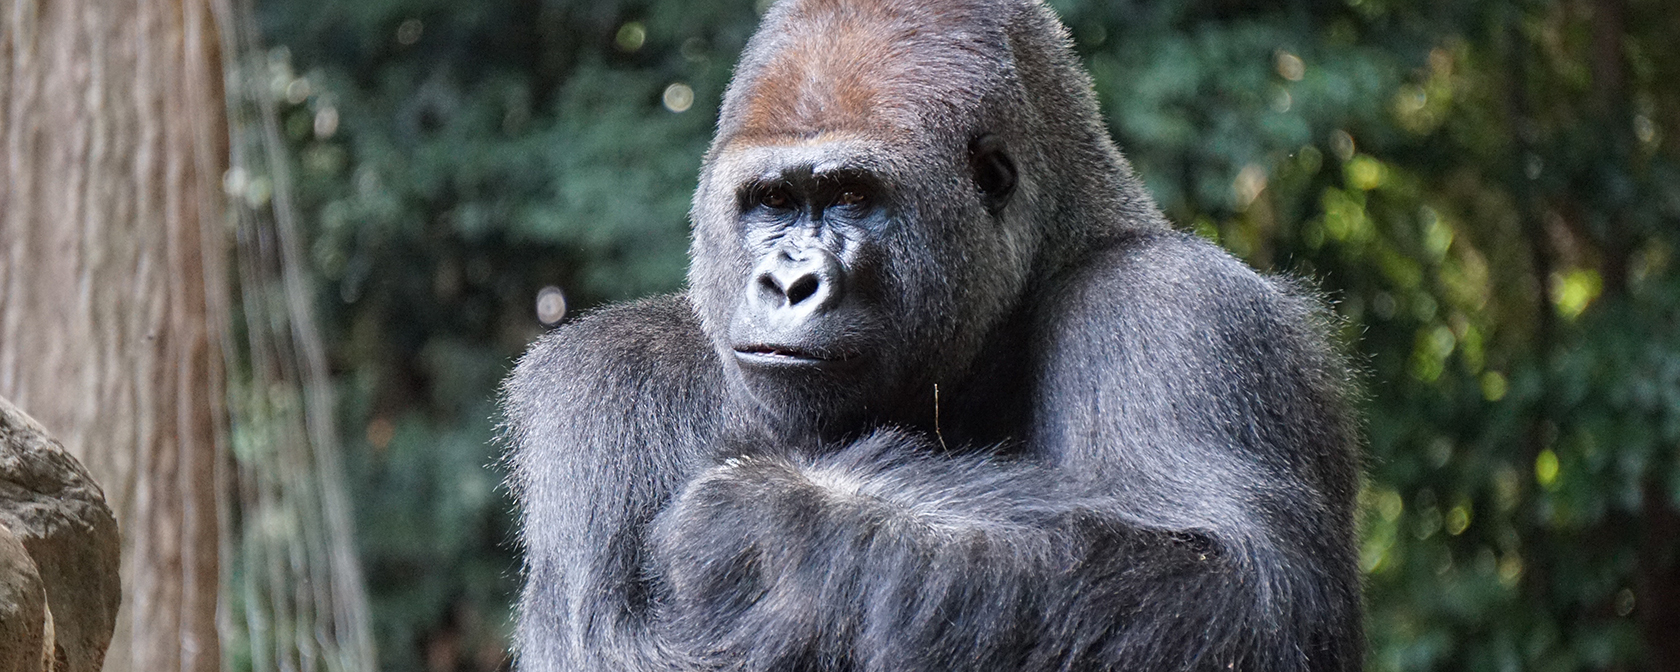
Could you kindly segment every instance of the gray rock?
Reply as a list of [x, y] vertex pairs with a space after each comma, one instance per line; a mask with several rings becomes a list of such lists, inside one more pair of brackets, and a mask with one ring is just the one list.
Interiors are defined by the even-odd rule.
[[99, 672], [111, 638], [120, 601], [120, 544], [116, 522], [101, 490], [84, 468], [34, 420], [4, 399], [0, 399], [0, 525], [7, 527], [32, 557], [44, 587], [56, 643], [54, 672]]
[[44, 588], [35, 564], [20, 540], [5, 527], [0, 525], [0, 672], [50, 672], [52, 646], [50, 622], [46, 606]]

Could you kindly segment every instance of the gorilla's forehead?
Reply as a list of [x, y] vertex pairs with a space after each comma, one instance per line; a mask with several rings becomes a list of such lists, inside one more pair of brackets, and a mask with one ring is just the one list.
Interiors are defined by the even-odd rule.
[[761, 142], [789, 138], [810, 138], [826, 132], [846, 132], [902, 142], [924, 136], [947, 137], [975, 119], [985, 97], [1014, 72], [1001, 15], [1017, 10], [1019, 2], [977, 2], [907, 3], [900, 0], [782, 0], [766, 18], [748, 52], [756, 57], [742, 63], [726, 100], [721, 135]]

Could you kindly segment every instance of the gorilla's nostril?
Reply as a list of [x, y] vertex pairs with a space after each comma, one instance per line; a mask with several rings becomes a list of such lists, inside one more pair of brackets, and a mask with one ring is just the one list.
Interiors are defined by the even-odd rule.
[[783, 249], [776, 252], [757, 266], [746, 287], [755, 311], [765, 317], [787, 320], [800, 320], [824, 313], [836, 307], [842, 298], [841, 294], [844, 290], [844, 271], [834, 254], [820, 249]]
[[786, 295], [789, 305], [798, 304], [815, 294], [819, 287], [818, 277], [813, 274], [807, 274], [799, 277], [786, 289]]

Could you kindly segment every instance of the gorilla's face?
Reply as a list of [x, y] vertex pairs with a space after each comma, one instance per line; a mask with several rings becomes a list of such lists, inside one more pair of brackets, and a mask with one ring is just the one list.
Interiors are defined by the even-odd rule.
[[822, 432], [842, 432], [861, 422], [909, 418], [932, 401], [934, 383], [958, 384], [988, 332], [1016, 302], [1029, 263], [1020, 236], [1001, 217], [1017, 180], [1014, 165], [998, 137], [982, 134], [966, 146], [919, 146], [837, 134], [820, 134], [810, 140], [730, 143], [721, 147], [704, 171], [695, 209], [696, 230], [691, 275], [697, 306], [731, 383], [779, 422]]
[[694, 197], [690, 292], [731, 384], [790, 431], [803, 427], [834, 435], [874, 421], [913, 423], [932, 412], [936, 386], [960, 386], [985, 339], [1019, 302], [1040, 243], [1033, 175], [1043, 153], [1013, 129], [1034, 127], [1015, 108], [1025, 98], [1001, 24], [977, 7], [941, 6], [938, 12], [904, 6], [866, 19], [835, 3], [778, 3], [749, 47], [724, 98], [719, 128]]

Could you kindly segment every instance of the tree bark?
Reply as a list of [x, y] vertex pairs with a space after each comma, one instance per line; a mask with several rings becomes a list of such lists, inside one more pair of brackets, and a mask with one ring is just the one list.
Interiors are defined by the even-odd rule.
[[6, 0], [0, 20], [0, 262], [0, 391], [57, 435], [103, 487], [122, 527], [125, 598], [105, 670], [215, 670], [221, 665], [216, 622], [218, 591], [218, 503], [223, 381], [220, 331], [226, 308], [224, 218], [220, 181], [227, 159], [219, 41], [209, 0], [166, 2], [67, 0]]

